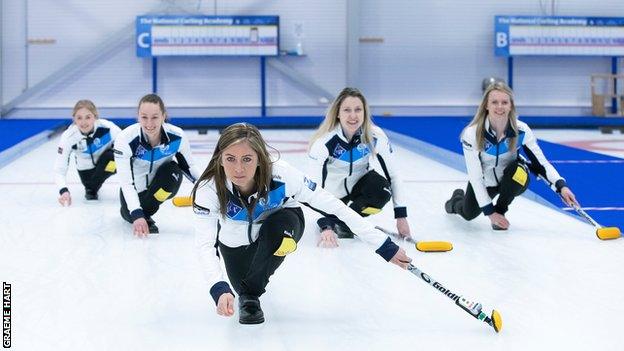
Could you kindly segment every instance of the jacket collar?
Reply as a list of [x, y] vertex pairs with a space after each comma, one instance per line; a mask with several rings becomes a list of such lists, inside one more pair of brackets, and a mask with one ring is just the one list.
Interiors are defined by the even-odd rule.
[[[496, 133], [492, 128], [488, 117], [486, 117], [485, 122], [485, 138], [490, 142], [494, 144], [498, 144], [498, 141]], [[505, 138], [502, 139], [501, 142], [508, 138], [512, 138], [517, 136], [517, 134], [510, 125], [512, 124], [508, 122], [505, 131]]]
[[353, 136], [350, 142], [345, 135], [341, 125], [339, 123], [334, 130], [334, 132], [338, 137], [344, 141], [344, 142], [349, 143], [353, 141], [362, 134], [362, 130], [361, 127], [359, 128]]
[[[161, 127], [160, 142], [159, 144], [167, 144], [170, 142], [170, 138], [166, 132], [163, 124]], [[151, 147], [148, 137], [144, 134], [141, 126], [139, 126], [139, 134], [141, 143], [147, 146]]]

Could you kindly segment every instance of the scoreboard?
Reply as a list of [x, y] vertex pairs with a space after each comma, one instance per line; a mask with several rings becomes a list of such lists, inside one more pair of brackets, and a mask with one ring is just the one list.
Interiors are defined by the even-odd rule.
[[137, 56], [142, 57], [169, 56], [277, 56], [279, 52], [279, 16], [203, 16], [150, 15], [136, 17], [136, 48]]
[[624, 18], [616, 17], [566, 17], [512, 16], [495, 16], [495, 56], [537, 55], [588, 56], [624, 56]]

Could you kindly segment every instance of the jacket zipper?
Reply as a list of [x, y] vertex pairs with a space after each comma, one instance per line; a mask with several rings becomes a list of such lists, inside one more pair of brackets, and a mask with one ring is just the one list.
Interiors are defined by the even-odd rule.
[[146, 188], [149, 188], [149, 175], [152, 171], [153, 167], [153, 155], [154, 149], [152, 148], [150, 152], [150, 167], [148, 172], [146, 175]]
[[96, 163], [94, 159], [92, 149], [91, 151], [90, 144], [89, 145], [90, 138], [88, 137], [84, 139], [86, 139], [87, 147], [87, 149], [89, 152], [92, 162], [93, 165], [96, 166]]

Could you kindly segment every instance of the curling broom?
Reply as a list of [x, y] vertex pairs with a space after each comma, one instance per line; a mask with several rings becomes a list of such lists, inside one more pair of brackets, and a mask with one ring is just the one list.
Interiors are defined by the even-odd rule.
[[[616, 239], [621, 237], [621, 230], [617, 227], [605, 227], [601, 225], [597, 222], [590, 216], [581, 208], [577, 205], [573, 203], [571, 206], [577, 213], [592, 225], [593, 225], [595, 229], [595, 233], [598, 238], [602, 240], [611, 240]], [[564, 202], [565, 204], [565, 200], [559, 191], [558, 194], [552, 187], [552, 183], [543, 177], [539, 176], [551, 189], [551, 190], [555, 191]]]
[[417, 241], [410, 237], [403, 237], [397, 233], [383, 228], [378, 226], [375, 227], [375, 228], [390, 236], [394, 237], [398, 239], [402, 239], [415, 244], [416, 249], [423, 252], [444, 252], [449, 251], [453, 249], [452, 243], [444, 241]]

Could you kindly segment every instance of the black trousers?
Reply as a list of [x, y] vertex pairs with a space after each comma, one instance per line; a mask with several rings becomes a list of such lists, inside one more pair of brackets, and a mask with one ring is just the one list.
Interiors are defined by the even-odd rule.
[[[150, 217], [156, 213], [163, 202], [174, 197], [177, 193], [181, 184], [183, 175], [179, 166], [174, 160], [164, 164], [159, 167], [152, 182], [146, 190], [138, 194], [141, 207], [146, 217]], [[131, 216], [125, 199], [120, 189], [121, 215], [127, 221], [132, 223]], [[156, 197], [164, 192], [170, 193], [165, 199]]]
[[[340, 199], [347, 205], [351, 200], [349, 207], [359, 214], [364, 217], [370, 215], [361, 211], [364, 209], [370, 207], [379, 209], [383, 208], [387, 202], [391, 199], [391, 191], [390, 184], [387, 179], [379, 174], [375, 170], [370, 170], [356, 182], [352, 189], [350, 194]], [[321, 228], [338, 224], [344, 225], [344, 223], [334, 215], [320, 212], [325, 216], [316, 221]]]
[[[529, 184], [528, 172], [525, 166], [517, 162], [513, 162], [505, 168], [502, 179], [499, 186], [491, 187], [486, 188], [491, 199], [499, 193], [499, 197], [494, 207], [496, 213], [504, 215], [508, 210], [509, 206], [515, 197], [523, 193], [527, 188]], [[466, 220], [471, 220], [477, 217], [482, 211], [478, 204], [472, 185], [468, 183], [463, 201], [457, 201], [454, 205], [455, 212], [459, 214]], [[518, 171], [519, 166], [527, 176], [523, 185], [513, 178]]]
[[115, 174], [115, 169], [111, 172], [106, 170], [107, 165], [112, 161], [114, 162], [114, 155], [112, 149], [108, 149], [101, 155], [94, 169], [78, 171], [81, 181], [85, 188], [86, 189], [94, 193], [97, 193], [103, 184], [106, 179]]
[[297, 243], [301, 240], [305, 227], [305, 220], [301, 208], [284, 208], [268, 216], [261, 225], [258, 239], [253, 243], [249, 245], [235, 248], [231, 248], [219, 243], [219, 249], [223, 258], [230, 283], [236, 292], [240, 295], [262, 296], [270, 278], [286, 257], [274, 256], [275, 251], [279, 248], [287, 231]]

